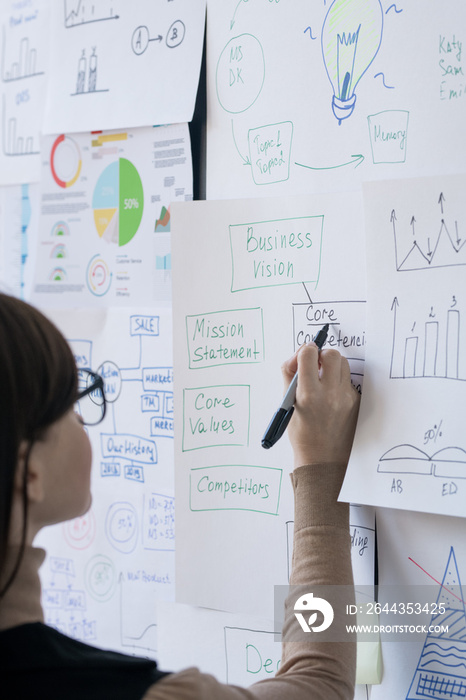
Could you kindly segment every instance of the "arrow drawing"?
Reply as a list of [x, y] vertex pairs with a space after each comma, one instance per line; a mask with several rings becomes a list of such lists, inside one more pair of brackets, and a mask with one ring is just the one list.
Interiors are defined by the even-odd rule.
[[301, 167], [312, 170], [318, 171], [325, 170], [329, 170], [341, 168], [350, 165], [354, 165], [355, 168], [359, 166], [363, 162], [365, 158], [361, 153], [356, 155], [351, 155], [351, 160], [340, 164], [328, 166], [321, 166], [321, 167], [306, 165], [301, 163], [295, 162], [295, 164]]
[[[437, 233], [425, 236], [426, 244], [419, 243], [419, 227], [414, 226], [418, 223], [414, 214], [409, 222], [415, 241], [409, 242], [401, 227], [397, 223], [397, 217], [393, 208], [390, 217], [394, 235], [396, 266], [397, 271], [402, 272], [422, 269], [437, 268], [461, 265], [466, 265], [466, 241], [460, 237], [458, 229], [458, 222], [455, 220], [455, 233], [451, 234], [444, 218], [440, 220], [440, 227]], [[444, 201], [443, 193], [438, 203]], [[400, 251], [405, 247], [405, 251], [402, 255]]]

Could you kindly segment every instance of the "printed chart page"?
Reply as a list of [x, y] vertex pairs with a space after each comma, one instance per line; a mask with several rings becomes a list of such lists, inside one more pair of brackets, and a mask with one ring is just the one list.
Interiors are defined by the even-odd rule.
[[40, 134], [45, 105], [45, 95], [48, 76], [49, 28], [50, 22], [49, 3], [38, 0], [28, 0], [28, 2], [18, 2], [14, 0], [2, 0], [0, 11], [0, 50], [1, 62], [0, 85], [1, 114], [0, 185], [37, 182], [40, 177]]
[[[158, 648], [156, 601], [174, 599], [174, 490], [173, 467], [173, 385], [171, 312], [166, 309], [140, 307], [128, 309], [55, 311], [51, 317], [69, 341], [76, 360], [80, 388], [86, 388], [85, 369], [91, 368], [103, 377], [108, 409], [102, 424], [87, 427], [93, 451], [93, 463], [91, 483], [92, 507], [84, 516], [41, 531], [37, 544], [47, 549], [48, 556], [41, 569], [43, 605], [46, 623], [75, 638], [87, 643], [136, 655], [154, 657]], [[88, 414], [81, 400], [77, 408], [84, 417]]]
[[51, 4], [51, 57], [44, 126], [44, 133], [77, 132], [98, 129], [109, 129], [188, 122], [192, 119], [199, 78], [203, 45], [205, 17], [205, 0], [134, 0], [130, 3], [119, 0], [57, 0]]
[[43, 144], [41, 210], [36, 273], [32, 300], [42, 306], [127, 306], [136, 304], [171, 303], [171, 262], [170, 205], [172, 201], [192, 200], [192, 170], [189, 132], [187, 123], [162, 127], [44, 137]]
[[320, 191], [359, 189], [363, 181], [462, 172], [466, 154], [466, 134], [464, 129], [466, 10], [463, 0], [439, 2], [432, 0], [350, 0], [311, 2], [307, 0], [209, 0], [207, 18], [207, 192], [209, 198], [264, 197]]
[[[354, 383], [361, 386], [364, 370], [365, 332], [365, 269], [361, 256], [363, 231], [361, 201], [354, 193], [265, 200], [196, 202], [173, 206], [174, 287], [173, 291], [176, 436], [177, 550], [177, 601], [272, 619], [273, 586], [287, 581], [292, 540], [293, 500], [289, 474], [293, 466], [291, 450], [286, 435], [269, 451], [263, 449], [260, 441], [282, 397], [281, 364], [302, 344], [311, 340], [326, 321], [332, 324], [326, 347], [336, 347], [349, 358]], [[370, 532], [370, 521], [355, 513], [354, 548]], [[360, 543], [358, 549], [370, 559], [369, 549]]]
[[362, 503], [457, 516], [466, 516], [466, 446], [463, 409], [466, 401], [466, 249], [464, 231], [466, 226], [465, 175], [368, 184], [364, 190], [367, 236], [368, 301], [368, 339], [364, 391], [354, 446], [341, 497]]

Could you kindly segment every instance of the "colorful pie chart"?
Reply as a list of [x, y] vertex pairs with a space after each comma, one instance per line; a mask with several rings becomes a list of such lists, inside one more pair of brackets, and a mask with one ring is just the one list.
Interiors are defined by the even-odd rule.
[[130, 161], [124, 158], [120, 158], [106, 167], [101, 174], [95, 186], [92, 204], [96, 229], [99, 236], [107, 242], [123, 246], [130, 242], [136, 234], [142, 218], [144, 201], [143, 187], [138, 171]]
[[80, 174], [82, 165], [81, 154], [78, 144], [71, 138], [62, 134], [55, 140], [51, 151], [50, 164], [52, 175], [55, 181], [60, 187], [65, 188], [71, 187], [77, 180]]

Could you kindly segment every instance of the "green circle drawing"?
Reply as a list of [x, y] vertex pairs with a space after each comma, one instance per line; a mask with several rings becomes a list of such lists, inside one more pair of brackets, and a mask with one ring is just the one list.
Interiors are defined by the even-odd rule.
[[218, 100], [223, 109], [230, 113], [242, 113], [252, 106], [257, 99], [262, 89], [265, 78], [265, 61], [262, 46], [255, 36], [245, 33], [233, 38], [227, 43], [219, 57], [216, 72], [216, 88]]

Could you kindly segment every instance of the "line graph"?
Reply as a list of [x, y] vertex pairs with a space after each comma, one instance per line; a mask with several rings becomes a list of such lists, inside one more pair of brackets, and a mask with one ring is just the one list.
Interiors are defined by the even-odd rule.
[[115, 1], [111, 0], [105, 2], [101, 0], [98, 4], [91, 0], [64, 0], [64, 23], [66, 28], [71, 28], [91, 23], [119, 19], [119, 15], [114, 12]]
[[148, 652], [153, 652], [157, 651], [157, 624], [150, 619], [154, 617], [154, 610], [147, 601], [146, 611], [141, 615], [140, 611], [137, 607], [145, 597], [138, 583], [138, 579], [144, 572], [138, 572], [131, 577], [135, 580], [131, 583], [123, 573], [120, 573], [118, 581], [120, 592], [120, 641], [122, 646], [134, 649], [142, 649]]
[[402, 223], [398, 221], [396, 210], [392, 208], [390, 216], [394, 237], [396, 268], [398, 272], [435, 268], [441, 268], [462, 265], [466, 265], [466, 238], [461, 238], [458, 220], [447, 220], [444, 213], [445, 205], [445, 198], [442, 191], [437, 202], [440, 206], [440, 220], [420, 223], [413, 212], [408, 221], [404, 216]]

